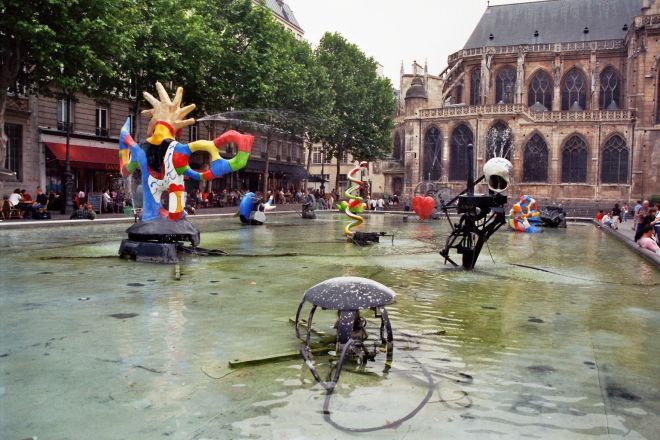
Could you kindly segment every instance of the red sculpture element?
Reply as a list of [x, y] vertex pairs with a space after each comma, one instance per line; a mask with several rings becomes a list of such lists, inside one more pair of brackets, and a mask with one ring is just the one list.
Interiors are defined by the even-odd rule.
[[424, 220], [428, 219], [431, 215], [435, 206], [435, 200], [431, 197], [425, 196], [415, 196], [412, 201], [412, 205], [414, 212], [418, 215], [420, 219]]

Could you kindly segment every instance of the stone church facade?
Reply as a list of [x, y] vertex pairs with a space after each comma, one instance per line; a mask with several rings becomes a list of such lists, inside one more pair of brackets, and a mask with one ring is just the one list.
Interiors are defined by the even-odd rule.
[[401, 72], [400, 94], [393, 138], [394, 146], [393, 159], [381, 163], [386, 187], [401, 186], [404, 194], [411, 195], [430, 184], [454, 194], [464, 189], [466, 173], [465, 146], [473, 143], [475, 175], [479, 176], [486, 160], [494, 155], [507, 156], [514, 165], [511, 194], [533, 194], [538, 200], [607, 201], [626, 201], [660, 193], [660, 107], [658, 103], [660, 96], [660, 0], [555, 0], [488, 7], [464, 48], [449, 56], [447, 68], [438, 76], [428, 74], [428, 69], [415, 63], [411, 73]]

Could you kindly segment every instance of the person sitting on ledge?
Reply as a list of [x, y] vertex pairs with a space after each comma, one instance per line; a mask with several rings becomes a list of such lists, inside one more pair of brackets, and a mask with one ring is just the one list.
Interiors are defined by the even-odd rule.
[[609, 227], [613, 229], [618, 229], [618, 226], [611, 215], [610, 211], [603, 216], [602, 220], [602, 224]]
[[641, 237], [636, 241], [639, 246], [650, 251], [660, 255], [660, 248], [653, 237], [655, 232], [653, 226], [649, 224], [642, 227], [641, 232]]
[[86, 205], [82, 205], [75, 211], [71, 214], [70, 219], [86, 219], [93, 220], [97, 217], [92, 204], [88, 204]]
[[604, 215], [604, 210], [599, 210], [599, 211], [595, 218], [595, 221], [599, 223], [603, 223], [602, 222]]

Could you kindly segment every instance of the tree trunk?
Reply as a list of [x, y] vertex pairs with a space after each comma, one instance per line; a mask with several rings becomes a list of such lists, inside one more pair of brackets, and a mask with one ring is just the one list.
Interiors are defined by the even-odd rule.
[[343, 149], [339, 148], [337, 156], [336, 173], [335, 186], [334, 188], [338, 193], [339, 191], [340, 173], [341, 161], [343, 154]]
[[6, 169], [7, 147], [7, 138], [4, 127], [5, 125], [5, 113], [7, 97], [7, 91], [5, 87], [0, 90], [0, 169]]
[[264, 172], [262, 192], [263, 192], [263, 197], [266, 198], [268, 193], [268, 188], [269, 166], [269, 154], [271, 138], [271, 133], [268, 131], [266, 141], [266, 157], [265, 168]]
[[[309, 175], [309, 171], [311, 166], [313, 145], [311, 142], [306, 141], [307, 147], [307, 151], [306, 170], [308, 175]], [[307, 179], [305, 179], [306, 183]]]

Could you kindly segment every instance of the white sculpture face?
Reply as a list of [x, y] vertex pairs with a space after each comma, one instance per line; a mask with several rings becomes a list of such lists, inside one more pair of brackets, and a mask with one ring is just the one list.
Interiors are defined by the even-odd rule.
[[484, 175], [487, 183], [490, 190], [496, 193], [503, 193], [508, 187], [512, 170], [512, 164], [506, 159], [502, 157], [494, 157], [486, 162], [483, 168]]

